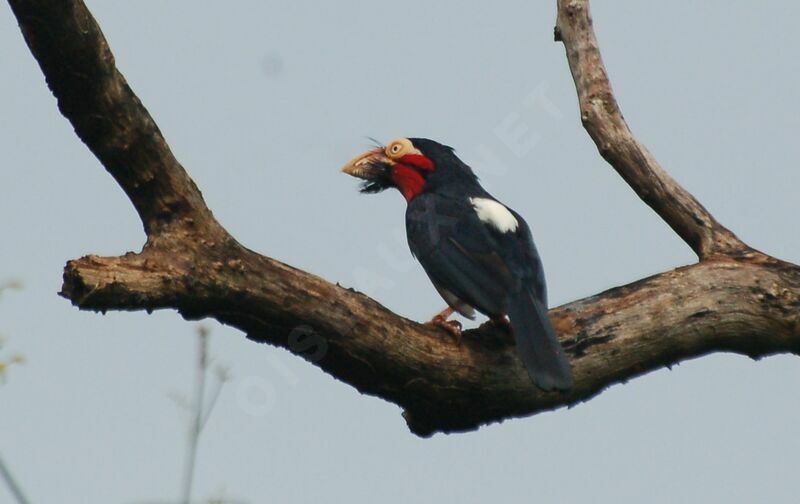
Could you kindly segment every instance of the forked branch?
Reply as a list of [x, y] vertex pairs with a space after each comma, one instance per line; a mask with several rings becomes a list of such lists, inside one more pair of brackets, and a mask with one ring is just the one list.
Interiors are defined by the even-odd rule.
[[649, 152], [633, 135], [625, 122], [613, 93], [593, 29], [588, 0], [558, 0], [558, 10], [555, 34], [556, 41], [563, 41], [578, 96], [581, 121], [603, 157], [633, 189], [695, 252], [701, 260], [723, 256], [741, 256], [753, 251], [721, 224], [687, 191], [668, 175]]
[[148, 241], [142, 251], [118, 257], [88, 256], [66, 263], [62, 294], [82, 310], [132, 310], [175, 309], [188, 319], [211, 317], [244, 331], [250, 339], [285, 347], [357, 389], [400, 405], [411, 430], [418, 435], [474, 429], [483, 424], [585, 401], [607, 387], [655, 369], [715, 351], [732, 351], [756, 357], [800, 350], [800, 268], [750, 250], [665, 173], [629, 132], [614, 100], [592, 31], [587, 1], [559, 1], [558, 31], [564, 41], [580, 100], [582, 120], [604, 156], [644, 200], [705, 260], [551, 310], [550, 314], [572, 361], [576, 386], [571, 394], [544, 393], [532, 386], [506, 333], [487, 326], [465, 332], [461, 346], [437, 330], [400, 317], [370, 298], [244, 248], [217, 223], [191, 179], [171, 153], [158, 128], [120, 74], [99, 27], [81, 0], [9, 0], [26, 40], [63, 112], [83, 140], [130, 198], [142, 220]]

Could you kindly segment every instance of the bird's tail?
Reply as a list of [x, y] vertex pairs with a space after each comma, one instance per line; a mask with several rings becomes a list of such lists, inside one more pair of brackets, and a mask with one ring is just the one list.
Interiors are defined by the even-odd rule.
[[524, 289], [517, 295], [513, 296], [508, 311], [512, 330], [521, 359], [532, 381], [539, 387], [545, 390], [557, 389], [563, 391], [571, 390], [573, 383], [571, 368], [562, 348], [556, 336], [554, 329], [548, 316], [546, 307], [528, 289]]

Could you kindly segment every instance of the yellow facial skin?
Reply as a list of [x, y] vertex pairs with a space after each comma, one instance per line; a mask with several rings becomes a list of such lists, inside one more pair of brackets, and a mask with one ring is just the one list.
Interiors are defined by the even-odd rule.
[[392, 141], [383, 149], [379, 148], [368, 151], [361, 154], [352, 159], [343, 167], [341, 171], [347, 174], [358, 178], [367, 179], [373, 175], [374, 169], [371, 165], [378, 163], [382, 163], [392, 165], [399, 159], [406, 155], [411, 154], [421, 155], [420, 151], [414, 147], [410, 140], [406, 138], [399, 138]]

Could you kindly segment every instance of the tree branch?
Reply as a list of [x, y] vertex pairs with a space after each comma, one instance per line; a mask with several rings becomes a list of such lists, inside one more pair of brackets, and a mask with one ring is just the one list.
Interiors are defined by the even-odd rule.
[[76, 133], [121, 186], [133, 203], [143, 223], [148, 238], [158, 236], [177, 221], [184, 228], [191, 228], [193, 222], [206, 231], [213, 227], [213, 218], [196, 186], [172, 153], [154, 121], [115, 66], [115, 60], [98, 25], [82, 1], [8, 0], [19, 22], [25, 40], [44, 73], [48, 85], [57, 99], [59, 110], [73, 125]]
[[[243, 249], [200, 249], [176, 257], [170, 252], [153, 251], [121, 258], [86, 257], [67, 264], [63, 295], [82, 309], [148, 310], [173, 307], [188, 319], [211, 317], [245, 331], [250, 339], [284, 347], [306, 356], [325, 371], [365, 392], [402, 405], [410, 428], [417, 434], [471, 429], [488, 422], [539, 412], [589, 399], [612, 384], [625, 381], [637, 375], [713, 351], [731, 351], [755, 357], [800, 350], [800, 268], [771, 259], [756, 261], [709, 261], [671, 271], [551, 310], [550, 315], [572, 362], [576, 387], [570, 396], [542, 392], [532, 386], [508, 335], [487, 325], [465, 332], [460, 346], [442, 332], [398, 316], [371, 299]], [[209, 255], [238, 258], [217, 262], [204, 260]]]
[[401, 405], [410, 429], [418, 435], [474, 429], [483, 424], [585, 401], [611, 385], [652, 370], [713, 351], [732, 351], [755, 357], [800, 350], [800, 268], [757, 253], [752, 253], [663, 171], [630, 134], [620, 116], [601, 65], [585, 2], [560, 2], [559, 23], [578, 88], [584, 121], [603, 154], [630, 184], [706, 260], [551, 310], [550, 314], [572, 361], [576, 385], [572, 394], [545, 393], [532, 386], [507, 333], [487, 325], [466, 332], [460, 346], [441, 331], [398, 316], [368, 297], [244, 248], [215, 221], [194, 184], [170, 152], [155, 124], [118, 72], [99, 28], [80, 0], [53, 2], [45, 0], [8, 0], [63, 112], [79, 135], [128, 194], [143, 221], [149, 240], [142, 251], [118, 257], [88, 256], [66, 263], [62, 294], [82, 310], [131, 310], [176, 309], [186, 319], [211, 317], [244, 331], [250, 339], [287, 348], [361, 391]]
[[559, 0], [555, 37], [557, 41], [563, 41], [579, 100], [581, 119], [583, 124], [602, 156], [649, 206], [692, 248], [701, 260], [721, 256], [740, 256], [755, 252], [723, 226], [689, 193], [667, 174], [645, 147], [637, 141], [627, 126], [614, 96], [593, 30], [588, 0]]

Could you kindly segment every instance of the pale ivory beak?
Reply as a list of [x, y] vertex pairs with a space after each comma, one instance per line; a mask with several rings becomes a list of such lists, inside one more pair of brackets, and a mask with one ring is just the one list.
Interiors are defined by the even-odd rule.
[[361, 154], [352, 159], [342, 168], [342, 172], [357, 178], [366, 180], [370, 180], [384, 173], [385, 164], [393, 164], [392, 160], [386, 156], [382, 148], [377, 148]]

